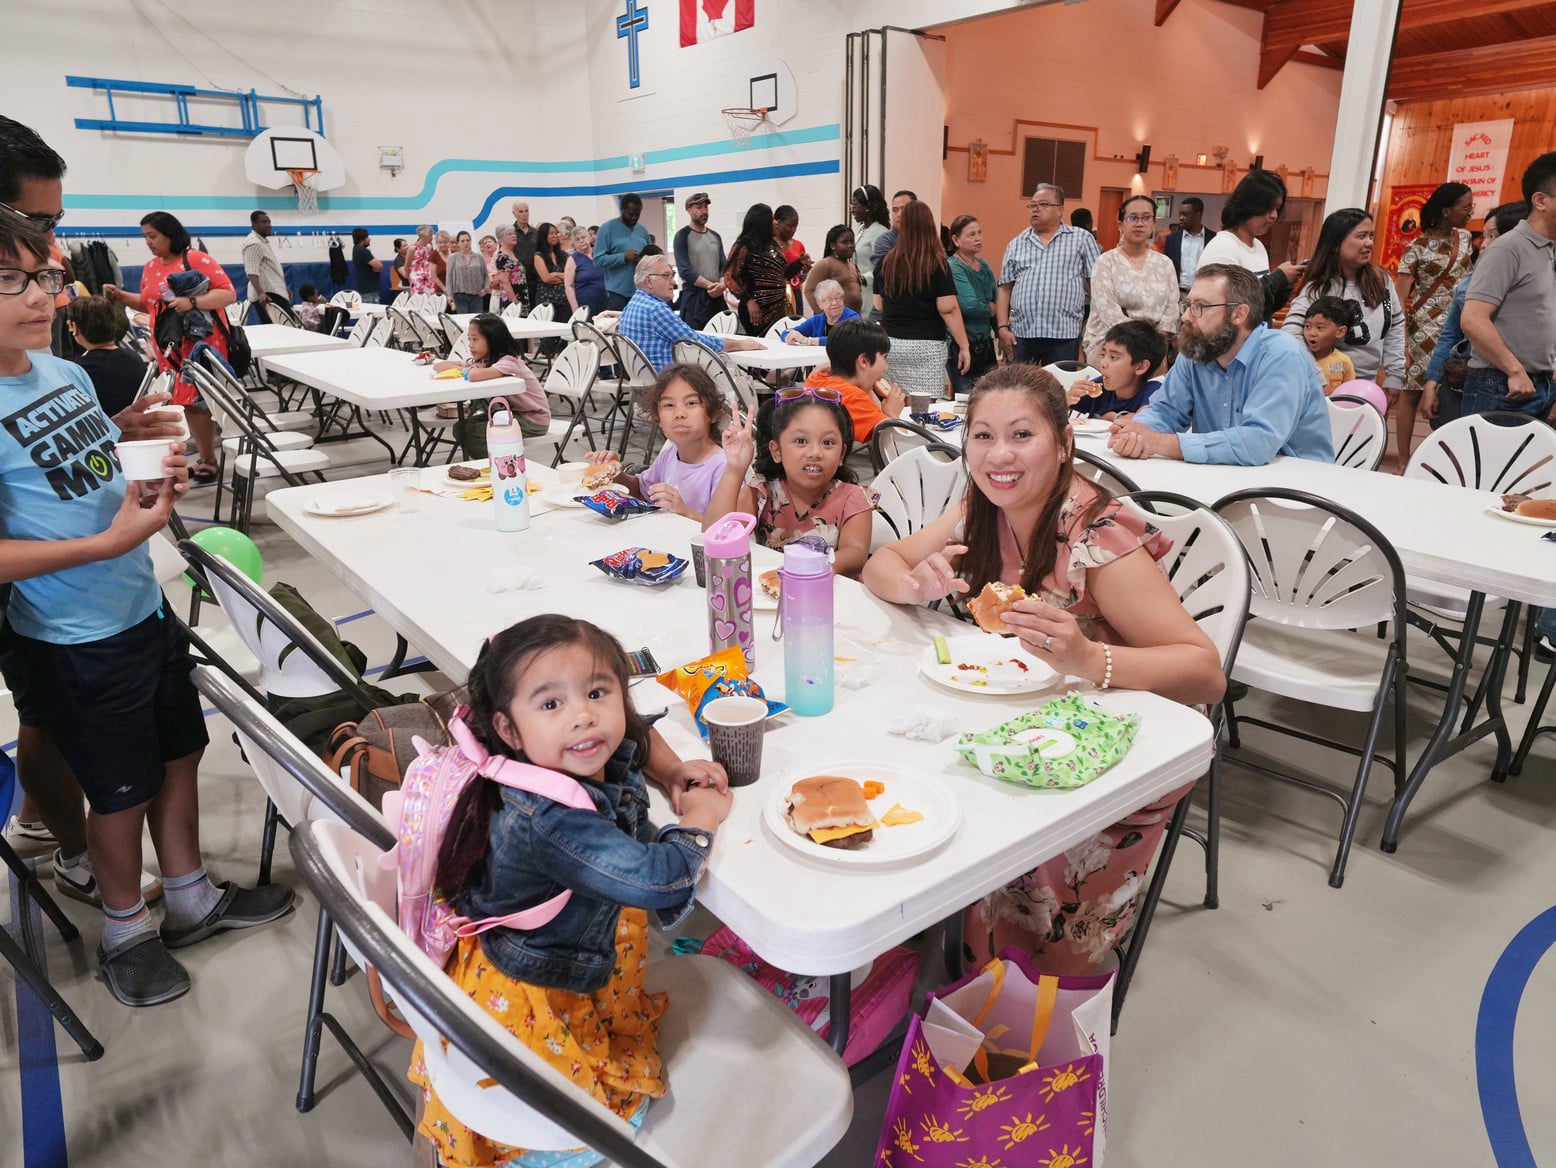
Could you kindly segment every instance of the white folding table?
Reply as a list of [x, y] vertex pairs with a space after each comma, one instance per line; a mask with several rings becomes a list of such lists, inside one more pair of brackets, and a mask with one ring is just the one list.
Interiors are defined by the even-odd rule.
[[[524, 317], [502, 316], [501, 318], [513, 337], [521, 340], [572, 337], [572, 327], [568, 321], [542, 321]], [[451, 319], [463, 330], [467, 330], [476, 314], [451, 314]]]
[[[768, 726], [761, 780], [735, 792], [734, 811], [719, 832], [700, 900], [765, 959], [791, 972], [832, 978], [832, 1045], [846, 1044], [849, 972], [1138, 808], [1203, 775], [1214, 751], [1208, 722], [1195, 710], [1147, 693], [1112, 692], [1095, 697], [1108, 710], [1138, 712], [1142, 724], [1134, 746], [1120, 763], [1088, 787], [1068, 792], [1031, 790], [998, 782], [961, 763], [950, 743], [930, 744], [886, 733], [893, 716], [922, 706], [950, 712], [969, 730], [990, 727], [1063, 690], [1011, 698], [973, 697], [943, 690], [915, 672], [935, 633], [967, 630], [934, 611], [884, 604], [852, 580], [839, 579], [836, 590], [838, 656], [847, 658], [834, 711], [817, 719], [787, 715]], [[593, 620], [631, 649], [646, 645], [665, 669], [707, 654], [706, 597], [690, 573], [666, 589], [643, 588], [608, 578], [589, 563], [625, 546], [644, 546], [688, 556], [695, 523], [665, 512], [617, 523], [546, 501], [563, 496], [552, 470], [531, 464], [529, 475], [542, 484], [529, 531], [499, 534], [490, 504], [424, 495], [419, 514], [390, 511], [349, 519], [319, 518], [303, 510], [311, 499], [388, 493], [383, 476], [273, 491], [266, 497], [269, 516], [450, 677], [463, 680], [487, 636], [527, 616], [555, 610]], [[877, 867], [812, 860], [775, 838], [762, 819], [763, 803], [795, 779], [853, 762], [882, 763], [914, 771], [953, 793], [963, 819], [946, 845], [909, 863]], [[643, 712], [669, 708], [660, 730], [682, 755], [707, 757], [683, 701], [650, 679], [633, 684], [634, 701]], [[774, 696], [784, 692], [781, 647], [771, 639], [775, 617], [758, 612], [756, 679]], [[756, 548], [754, 570], [777, 566], [778, 553]], [[848, 688], [848, 671], [869, 670], [866, 685]], [[656, 791], [653, 815], [660, 823], [671, 815]], [[442, 468], [427, 468], [423, 482], [435, 486]], [[521, 586], [532, 576], [543, 582], [536, 590]]]
[[[826, 363], [827, 359], [825, 346], [787, 345], [778, 339], [756, 338], [762, 342], [763, 348], [736, 351], [726, 350], [726, 356], [732, 361], [744, 367], [757, 370], [770, 371], [794, 368], [807, 369]], [[730, 334], [703, 333], [705, 337], [727, 340]]]
[[[1402, 789], [1397, 792], [1385, 823], [1381, 848], [1395, 852], [1404, 813], [1434, 765], [1491, 733], [1497, 740], [1497, 754], [1490, 777], [1503, 782], [1511, 762], [1512, 743], [1500, 705], [1501, 675], [1485, 679], [1486, 718], [1455, 735], [1454, 729], [1473, 666], [1475, 643], [1487, 595], [1541, 607], [1556, 607], [1556, 549], [1539, 528], [1511, 523], [1486, 512], [1500, 497], [1428, 480], [1287, 457], [1256, 467], [1193, 464], [1166, 458], [1126, 459], [1111, 452], [1104, 441], [1088, 440], [1076, 444], [1117, 467], [1145, 490], [1173, 491], [1207, 504], [1244, 489], [1281, 488], [1307, 492], [1346, 507], [1374, 525], [1393, 545], [1409, 578], [1468, 588], [1470, 597], [1442, 715]], [[1504, 646], [1514, 637], [1516, 610], [1509, 604], [1499, 637]]]
[[244, 327], [253, 358], [269, 363], [269, 359], [280, 355], [345, 349], [351, 347], [348, 339], [285, 325], [261, 324]]

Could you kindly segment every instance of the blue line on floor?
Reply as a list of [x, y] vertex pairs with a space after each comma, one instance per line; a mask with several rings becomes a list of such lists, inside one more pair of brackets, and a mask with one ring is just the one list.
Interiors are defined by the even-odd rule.
[[[65, 1168], [68, 1162], [53, 1016], [40, 998], [18, 976], [15, 987], [24, 1168]], [[26, 947], [26, 934], [41, 935], [42, 919], [36, 904], [22, 896], [19, 884], [11, 881], [11, 915], [18, 943]], [[42, 951], [37, 955], [44, 977], [48, 975]]]
[[1498, 1168], [1536, 1168], [1536, 1162], [1523, 1123], [1517, 1097], [1514, 1052], [1516, 1020], [1522, 994], [1537, 963], [1556, 943], [1556, 906], [1532, 919], [1511, 941], [1496, 962], [1483, 992], [1477, 1019], [1475, 1045], [1478, 1090], [1483, 1120]]
[[333, 622], [337, 626], [347, 624], [374, 614], [375, 610], [369, 609], [359, 612], [338, 618]]

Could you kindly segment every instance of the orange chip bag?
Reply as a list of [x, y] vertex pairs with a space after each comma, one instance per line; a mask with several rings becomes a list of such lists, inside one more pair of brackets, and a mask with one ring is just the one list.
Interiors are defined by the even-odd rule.
[[725, 679], [742, 680], [748, 677], [743, 651], [737, 646], [728, 646], [718, 652], [657, 675], [656, 681], [681, 696], [693, 711], [697, 710], [707, 689], [716, 682]]

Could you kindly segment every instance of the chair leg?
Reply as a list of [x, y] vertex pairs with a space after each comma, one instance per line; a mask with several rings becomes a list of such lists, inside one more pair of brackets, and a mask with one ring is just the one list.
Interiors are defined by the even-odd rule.
[[271, 883], [271, 870], [277, 832], [277, 826], [280, 818], [278, 810], [273, 802], [267, 798], [264, 826], [262, 837], [261, 853], [258, 876], [258, 883], [262, 885]]
[[104, 1048], [16, 941], [4, 929], [0, 929], [0, 956], [14, 968], [17, 975], [45, 1005], [53, 1017], [77, 1045], [88, 1061], [95, 1061], [103, 1057]]
[[[1532, 748], [1534, 740], [1542, 731], [1540, 723], [1556, 685], [1556, 662], [1552, 662], [1532, 709], [1526, 730], [1510, 767], [1510, 774], [1517, 775], [1521, 773], [1524, 763]], [[1543, 732], [1556, 732], [1556, 727], [1544, 727]]]
[[1241, 745], [1237, 725], [1237, 720], [1232, 700], [1228, 697], [1223, 699], [1223, 705], [1227, 730], [1229, 748], [1238, 749]]
[[[1337, 889], [1342, 887], [1346, 865], [1362, 803], [1368, 777], [1376, 753], [1377, 743], [1383, 719], [1382, 703], [1392, 698], [1396, 706], [1396, 720], [1402, 696], [1396, 684], [1399, 668], [1396, 653], [1391, 649], [1378, 690], [1378, 706], [1374, 709], [1358, 762], [1356, 779], [1344, 813], [1336, 855], [1329, 879], [1329, 886]], [[1404, 765], [1402, 745], [1395, 760], [1396, 784]]]
[[953, 981], [960, 979], [963, 974], [964, 964], [963, 951], [964, 911], [957, 911], [946, 918], [942, 924], [942, 954], [947, 977]]
[[1536, 624], [1538, 608], [1532, 604], [1525, 607], [1524, 633], [1522, 647], [1519, 653], [1519, 663], [1514, 700], [1515, 704], [1523, 704], [1526, 697], [1528, 679], [1533, 659], [1533, 649], [1536, 638]]
[[1116, 1033], [1123, 1005], [1153, 919], [1163, 893], [1167, 876], [1178, 842], [1181, 837], [1192, 795], [1192, 790], [1179, 800], [1169, 824], [1146, 895], [1122, 961], [1114, 988], [1112, 1007], [1112, 1031]]
[[1219, 906], [1219, 850], [1221, 830], [1221, 773], [1219, 752], [1213, 756], [1207, 776], [1207, 825], [1205, 839], [1205, 869], [1206, 879], [1204, 903], [1205, 909], [1216, 910]]
[[343, 944], [337, 939], [330, 968], [329, 977], [330, 984], [338, 987], [345, 983], [347, 976], [347, 963], [348, 955]]
[[314, 1090], [321, 1033], [328, 957], [334, 933], [328, 914], [320, 910], [305, 1025], [304, 1046], [296, 1109], [303, 1114], [313, 1107], [315, 1100]]
[[18, 901], [25, 905], [25, 900], [30, 898], [58, 930], [65, 941], [75, 941], [79, 935], [77, 928], [61, 909], [39, 880], [35, 871], [19, 857], [5, 839], [0, 836], [0, 859], [10, 870], [22, 894]]

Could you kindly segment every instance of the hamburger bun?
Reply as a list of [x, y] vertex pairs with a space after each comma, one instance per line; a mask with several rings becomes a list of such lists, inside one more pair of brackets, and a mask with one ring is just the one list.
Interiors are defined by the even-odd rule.
[[862, 789], [856, 780], [841, 776], [821, 775], [803, 779], [795, 783], [788, 795], [784, 818], [795, 831], [824, 846], [848, 849], [864, 846], [872, 837], [876, 821], [868, 806]]
[[987, 632], [1005, 636], [1014, 636], [1015, 632], [1003, 623], [1002, 614], [1027, 595], [1021, 585], [1008, 585], [998, 582], [989, 582], [977, 596], [968, 602], [968, 608], [978, 626]]
[[1547, 520], [1556, 520], [1556, 499], [1526, 499], [1517, 505], [1514, 513], [1523, 516]]
[[781, 578], [778, 569], [761, 572], [758, 578], [758, 583], [763, 594], [774, 601], [781, 600]]
[[595, 466], [584, 474], [581, 481], [582, 488], [589, 491], [597, 491], [613, 483], [616, 477], [620, 473], [621, 463], [614, 459], [608, 462]]

